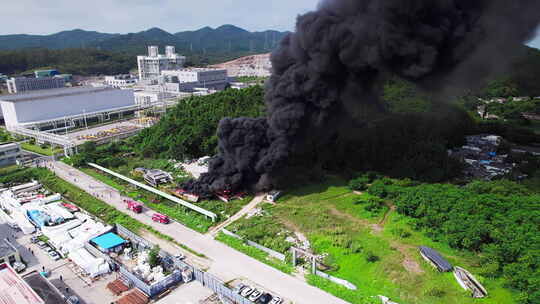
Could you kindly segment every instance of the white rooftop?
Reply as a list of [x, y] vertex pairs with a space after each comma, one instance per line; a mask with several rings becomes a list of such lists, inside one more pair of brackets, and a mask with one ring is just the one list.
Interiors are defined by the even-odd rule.
[[8, 95], [4, 95], [0, 96], [0, 101], [13, 102], [26, 101], [31, 100], [46, 99], [56, 97], [74, 95], [79, 95], [110, 90], [115, 90], [114, 88], [106, 87], [95, 87], [85, 86], [83, 87], [62, 88], [30, 91]]

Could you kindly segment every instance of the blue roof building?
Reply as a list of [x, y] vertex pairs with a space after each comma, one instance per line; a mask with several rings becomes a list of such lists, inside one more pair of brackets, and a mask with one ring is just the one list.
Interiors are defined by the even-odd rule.
[[122, 248], [126, 241], [115, 233], [109, 232], [93, 239], [90, 241], [93, 243], [103, 252], [107, 252], [116, 251]]

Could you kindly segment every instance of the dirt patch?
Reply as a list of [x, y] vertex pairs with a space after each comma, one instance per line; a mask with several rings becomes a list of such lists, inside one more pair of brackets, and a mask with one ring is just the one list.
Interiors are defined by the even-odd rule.
[[403, 267], [409, 272], [415, 274], [419, 274], [424, 273], [424, 271], [421, 267], [419, 263], [412, 257], [409, 251], [409, 250], [413, 248], [413, 246], [402, 244], [395, 241], [391, 242], [391, 246], [397, 249], [404, 257], [402, 263]]

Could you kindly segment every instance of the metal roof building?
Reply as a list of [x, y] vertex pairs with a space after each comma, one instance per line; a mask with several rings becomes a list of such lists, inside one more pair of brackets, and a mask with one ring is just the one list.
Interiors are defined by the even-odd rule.
[[419, 249], [420, 253], [425, 260], [427, 261], [440, 271], [443, 272], [447, 272], [452, 270], [453, 266], [445, 259], [435, 250], [431, 248], [423, 246], [420, 246]]
[[0, 96], [0, 103], [7, 128], [9, 129], [18, 126], [30, 126], [42, 124], [52, 121], [61, 121], [82, 115], [86, 118], [95, 117], [104, 113], [116, 111], [132, 111], [136, 109], [134, 95], [132, 90], [123, 90], [108, 88], [80, 87], [73, 88], [65, 88], [35, 91], [18, 94]]
[[125, 240], [116, 234], [111, 232], [104, 234], [91, 240], [91, 242], [95, 243], [99, 248], [100, 250], [104, 251], [108, 251], [116, 248], [126, 243], [126, 240]]

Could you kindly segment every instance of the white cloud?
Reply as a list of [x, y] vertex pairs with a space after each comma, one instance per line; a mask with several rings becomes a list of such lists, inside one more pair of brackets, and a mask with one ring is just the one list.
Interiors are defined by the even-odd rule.
[[249, 30], [264, 30], [268, 29], [287, 30], [293, 30], [296, 16], [316, 8], [318, 0], [197, 0], [193, 1], [179, 0], [98, 0], [84, 1], [62, 0], [49, 1], [35, 0], [17, 0], [3, 3], [0, 12], [0, 19], [2, 23], [0, 34], [17, 34], [21, 33], [36, 34], [47, 34], [77, 28], [103, 32], [120, 33], [135, 32], [154, 27], [158, 27], [170, 32], [174, 32], [197, 29], [204, 26], [216, 27], [225, 24], [233, 24]]

